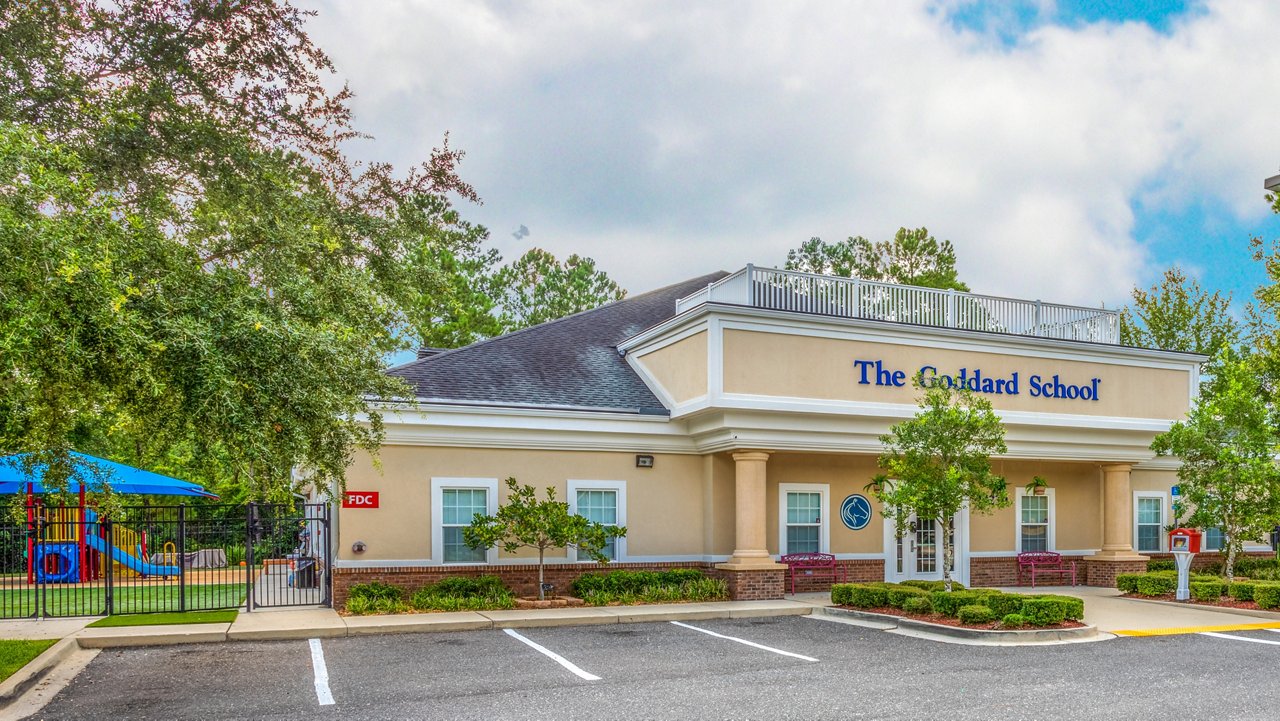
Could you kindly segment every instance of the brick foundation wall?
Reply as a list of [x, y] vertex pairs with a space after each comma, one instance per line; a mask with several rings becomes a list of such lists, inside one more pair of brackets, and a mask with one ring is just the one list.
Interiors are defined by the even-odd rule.
[[[885, 579], [884, 563], [883, 559], [841, 559], [836, 562], [843, 570], [847, 577], [847, 581], [851, 583], [880, 582]], [[807, 573], [801, 571], [795, 580], [795, 589], [797, 593], [816, 592], [825, 592], [830, 590], [832, 583], [831, 575], [819, 572]], [[787, 574], [784, 578], [786, 594], [791, 592], [791, 578]]]
[[[1006, 557], [970, 557], [970, 587], [1010, 587], [1018, 585], [1018, 565], [1015, 555]], [[1088, 564], [1084, 562], [1085, 556], [1078, 555], [1074, 556], [1068, 555], [1063, 557], [1064, 562], [1076, 561], [1076, 584], [1081, 585], [1091, 585], [1088, 574]], [[1070, 585], [1070, 575], [1053, 576], [1043, 575], [1037, 578], [1037, 585]], [[1030, 579], [1024, 581], [1029, 585]]]
[[1115, 588], [1116, 578], [1120, 574], [1142, 573], [1146, 571], [1146, 560], [1122, 561], [1113, 561], [1094, 559], [1089, 559], [1084, 563], [1087, 568], [1088, 586]]
[[[450, 576], [467, 576], [496, 575], [519, 596], [537, 595], [538, 567], [530, 564], [465, 567], [385, 567], [333, 568], [333, 585], [334, 607], [341, 609], [345, 604], [351, 585], [380, 581], [412, 591]], [[677, 568], [695, 568], [713, 577], [720, 577], [713, 564], [705, 562], [666, 562], [662, 563], [621, 563], [599, 564], [592, 563], [572, 564], [563, 563], [549, 564], [544, 567], [544, 581], [555, 585], [557, 592], [567, 593], [570, 585], [578, 576], [590, 572], [625, 570], [632, 571], [656, 571]]]

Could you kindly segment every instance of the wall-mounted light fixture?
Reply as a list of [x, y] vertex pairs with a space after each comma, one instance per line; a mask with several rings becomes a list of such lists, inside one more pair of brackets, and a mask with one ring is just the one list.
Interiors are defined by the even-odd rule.
[[636, 467], [641, 468], [654, 468], [654, 455], [636, 455]]
[[355, 541], [352, 545], [352, 551], [357, 554], [365, 552], [367, 545], [362, 541]]

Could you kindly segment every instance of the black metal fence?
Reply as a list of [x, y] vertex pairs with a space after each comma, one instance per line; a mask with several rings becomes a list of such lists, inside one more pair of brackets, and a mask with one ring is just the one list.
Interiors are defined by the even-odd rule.
[[93, 508], [50, 506], [36, 503], [25, 508], [25, 521], [0, 521], [0, 618], [29, 618], [190, 611], [283, 606], [329, 605], [331, 598], [329, 537], [330, 515], [327, 504], [276, 505], [272, 504], [143, 506], [124, 507], [110, 518], [101, 518]]

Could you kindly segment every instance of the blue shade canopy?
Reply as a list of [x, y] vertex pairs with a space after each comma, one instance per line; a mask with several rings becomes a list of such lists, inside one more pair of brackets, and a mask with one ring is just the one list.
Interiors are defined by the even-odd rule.
[[[75, 465], [67, 489], [73, 493], [79, 493], [83, 485], [88, 490], [100, 490], [99, 485], [104, 481], [116, 493], [146, 495], [189, 496], [218, 498], [199, 485], [115, 462], [72, 451], [70, 455]], [[18, 454], [0, 458], [0, 494], [27, 493], [29, 483], [34, 484], [34, 492], [41, 493], [47, 490], [43, 485], [43, 479], [47, 466], [43, 464], [35, 466], [29, 474], [22, 469], [22, 460], [28, 454]]]

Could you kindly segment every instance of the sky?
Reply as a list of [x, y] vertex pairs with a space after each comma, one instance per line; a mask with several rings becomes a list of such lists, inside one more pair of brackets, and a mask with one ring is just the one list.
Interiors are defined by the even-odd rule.
[[1267, 277], [1250, 252], [1249, 238], [1280, 239], [1280, 222], [1265, 198], [1262, 179], [1280, 173], [1280, 3], [1274, 0], [1066, 2], [1041, 1], [895, 0], [876, 2], [639, 2], [378, 0], [314, 0], [302, 4], [319, 12], [307, 27], [354, 92], [355, 125], [375, 137], [351, 145], [353, 157], [410, 166], [444, 139], [467, 154], [459, 172], [483, 197], [483, 205], [463, 204], [463, 215], [490, 228], [490, 242], [509, 260], [532, 248], [589, 256], [633, 294], [720, 269], [783, 265], [787, 251], [811, 237], [888, 239], [898, 227], [923, 227], [956, 245], [960, 277], [977, 293], [1112, 307], [1125, 303], [1135, 286], [1150, 286], [1168, 266], [1179, 265], [1208, 288], [1231, 292], [1239, 307]]

